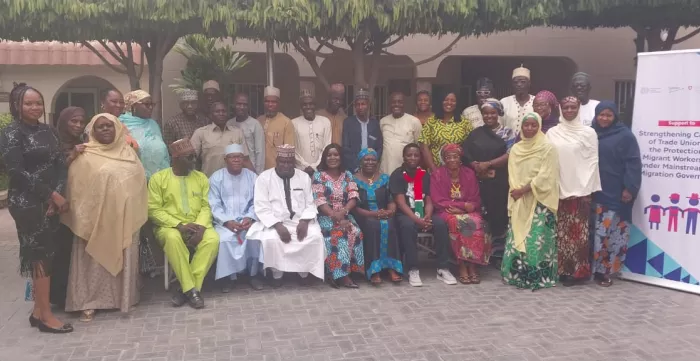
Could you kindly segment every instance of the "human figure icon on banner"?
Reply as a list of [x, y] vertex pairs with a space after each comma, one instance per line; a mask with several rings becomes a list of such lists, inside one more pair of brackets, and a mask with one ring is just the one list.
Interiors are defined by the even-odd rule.
[[680, 202], [680, 194], [676, 193], [670, 194], [670, 200], [673, 205], [668, 207], [663, 210], [663, 215], [666, 215], [667, 210], [669, 214], [668, 219], [668, 232], [671, 232], [673, 227], [673, 232], [678, 232], [678, 218], [679, 212], [682, 218], [684, 210], [676, 205]]
[[660, 200], [660, 196], [656, 194], [651, 196], [651, 200], [654, 204], [648, 206], [644, 208], [644, 214], [650, 213], [648, 220], [650, 224], [650, 229], [654, 229], [655, 224], [657, 231], [659, 229], [659, 225], [661, 221], [661, 214], [664, 209], [665, 208], [657, 204]]
[[687, 219], [686, 228], [686, 234], [690, 234], [692, 229], [692, 235], [696, 234], [697, 221], [698, 217], [698, 213], [700, 213], [700, 209], [696, 208], [700, 202], [700, 196], [696, 193], [692, 193], [688, 200], [689, 204], [694, 207], [687, 207], [684, 211], [688, 215]]

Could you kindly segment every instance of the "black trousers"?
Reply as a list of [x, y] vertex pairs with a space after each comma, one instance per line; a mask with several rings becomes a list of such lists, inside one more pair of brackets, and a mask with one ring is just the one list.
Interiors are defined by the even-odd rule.
[[[404, 269], [410, 270], [418, 267], [418, 252], [417, 243], [418, 233], [421, 232], [415, 222], [409, 217], [403, 214], [397, 214], [396, 218], [398, 227], [398, 231], [401, 247], [405, 257]], [[443, 219], [434, 215], [432, 217], [433, 227], [428, 233], [433, 234], [437, 257], [437, 268], [441, 269], [448, 268], [450, 247], [447, 224]]]

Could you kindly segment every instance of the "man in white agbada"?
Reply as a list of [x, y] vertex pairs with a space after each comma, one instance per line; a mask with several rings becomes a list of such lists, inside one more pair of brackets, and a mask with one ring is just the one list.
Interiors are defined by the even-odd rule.
[[390, 100], [390, 108], [392, 113], [384, 117], [380, 121], [380, 127], [383, 137], [383, 151], [381, 157], [380, 172], [389, 175], [403, 164], [403, 150], [406, 145], [410, 143], [417, 143], [422, 131], [422, 125], [419, 119], [412, 115], [405, 113], [404, 108], [404, 104], [405, 96], [399, 92], [391, 93]]
[[506, 127], [513, 130], [518, 134], [521, 128], [520, 124], [525, 115], [534, 112], [533, 106], [534, 96], [529, 93], [531, 84], [531, 74], [530, 70], [522, 66], [513, 70], [512, 77], [512, 85], [514, 94], [500, 100], [504, 108], [504, 116], [503, 120]]
[[302, 115], [292, 120], [295, 129], [296, 139], [296, 164], [297, 168], [312, 176], [316, 170], [320, 162], [322, 153], [325, 147], [331, 143], [332, 133], [331, 123], [328, 118], [316, 114], [316, 109], [313, 97], [309, 90], [303, 89], [300, 98], [300, 104]]
[[249, 240], [260, 240], [264, 256], [264, 266], [272, 271], [274, 287], [281, 287], [283, 272], [298, 272], [305, 283], [309, 272], [320, 279], [324, 279], [324, 269], [325, 253], [324, 242], [320, 227], [316, 219], [318, 211], [314, 203], [310, 177], [302, 171], [295, 168], [295, 146], [285, 144], [277, 147], [276, 167], [260, 173], [255, 184], [254, 207], [259, 221], [253, 224], [247, 234]]
[[[215, 279], [219, 280], [227, 277], [231, 280], [236, 280], [237, 274], [248, 270], [250, 277], [250, 283], [253, 289], [260, 290], [264, 287], [262, 280], [257, 273], [262, 270], [263, 255], [260, 248], [260, 242], [246, 239], [246, 232], [256, 220], [253, 203], [254, 187], [257, 176], [253, 171], [243, 168], [244, 154], [243, 145], [237, 144], [230, 144], [225, 149], [225, 157], [226, 167], [214, 172], [209, 180], [210, 185], [209, 200], [215, 228], [220, 238]], [[225, 278], [222, 282], [222, 292], [229, 292], [231, 288], [231, 282]]]

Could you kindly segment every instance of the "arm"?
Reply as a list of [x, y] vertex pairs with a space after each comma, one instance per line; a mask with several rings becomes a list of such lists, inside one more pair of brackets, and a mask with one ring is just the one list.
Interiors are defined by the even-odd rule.
[[342, 153], [343, 162], [347, 167], [353, 164], [352, 160], [351, 137], [351, 130], [349, 126], [349, 122], [347, 121], [351, 118], [347, 118], [343, 121], [342, 136], [342, 147], [343, 155]]
[[623, 160], [625, 169], [623, 179], [624, 186], [631, 194], [633, 198], [636, 198], [641, 185], [641, 169], [642, 167], [639, 146], [635, 137], [631, 135], [631, 139], [628, 145], [623, 151]]
[[379, 124], [378, 120], [376, 123], [377, 144], [376, 149], [378, 156], [378, 160], [381, 160], [382, 155], [383, 151], [383, 134], [379, 125]]
[[165, 209], [165, 195], [163, 194], [161, 185], [162, 179], [161, 174], [158, 173], [152, 176], [148, 184], [149, 193], [148, 202], [148, 210], [149, 218], [157, 227], [175, 228], [181, 223], [178, 219], [169, 214]]
[[[62, 151], [58, 150], [54, 155], [54, 164], [57, 174], [58, 181], [56, 187], [53, 191], [59, 194], [63, 195], [66, 186], [68, 173], [68, 166], [66, 163], [66, 156]], [[60, 142], [57, 132], [54, 128], [53, 133], [57, 146]]]
[[[304, 159], [299, 151], [299, 147], [298, 146], [295, 150], [295, 163], [297, 168], [303, 170], [304, 170], [311, 165]], [[299, 138], [298, 133], [295, 132], [295, 140], [297, 144], [301, 144], [302, 141]]]
[[325, 195], [325, 186], [321, 182], [319, 173], [315, 173], [313, 178], [312, 183], [311, 189], [313, 194], [313, 198], [315, 206], [317, 207], [321, 214], [330, 217], [334, 216], [334, 212], [329, 204]]
[[[326, 121], [327, 126], [324, 129], [322, 141], [322, 144], [324, 148], [328, 145], [332, 143], [332, 130], [331, 126], [330, 121]], [[320, 155], [317, 160], [312, 164], [309, 165], [315, 169], [317, 169], [320, 163], [321, 159]]]
[[424, 219], [430, 220], [434, 212], [434, 208], [431, 195], [430, 190], [432, 186], [431, 177], [426, 173], [423, 177], [423, 185], [424, 201], [423, 199], [424, 207]]
[[295, 145], [296, 145], [296, 134], [295, 129], [291, 121], [292, 120], [288, 120], [284, 130], [284, 133], [283, 138], [284, 144]]
[[253, 171], [249, 178], [249, 183], [247, 183], [248, 187], [253, 188], [253, 192], [250, 192], [251, 196], [249, 200], [248, 205], [245, 212], [243, 216], [245, 218], [249, 218], [252, 220], [257, 220], [254, 207], [254, 200], [253, 196], [254, 192], [254, 187], [257, 177], [257, 176], [254, 171]]
[[260, 122], [256, 121], [254, 127], [254, 140], [255, 144], [254, 151], [254, 158], [255, 170], [258, 175], [264, 171], [265, 155], [265, 134]]
[[202, 173], [200, 180], [201, 183], [202, 205], [194, 223], [202, 226], [208, 228], [212, 227], [212, 211], [208, 200], [209, 190], [210, 188], [208, 179]]
[[254, 192], [254, 211], [258, 219], [267, 229], [282, 221], [275, 217], [270, 198], [270, 186], [267, 181], [267, 177], [258, 177], [255, 183]]
[[170, 120], [167, 120], [163, 126], [163, 139], [166, 145], [167, 146], [168, 146], [178, 139], [176, 139], [176, 136], [172, 124]]
[[221, 195], [221, 190], [220, 186], [222, 181], [222, 173], [217, 170], [211, 177], [209, 182], [210, 186], [208, 198], [211, 210], [213, 220], [214, 224], [223, 225], [227, 221], [229, 221], [226, 216], [224, 209], [223, 201]]
[[313, 193], [312, 188], [311, 181], [305, 173], [301, 176], [305, 177], [304, 188], [306, 203], [306, 207], [302, 212], [301, 216], [300, 216], [302, 220], [312, 220], [316, 218], [318, 214], [317, 206], [315, 204], [314, 198], [312, 194]]
[[[430, 189], [431, 199], [431, 203], [433, 203], [434, 209], [440, 212], [445, 212], [448, 208], [453, 207], [459, 207], [460, 209], [464, 208], [464, 202], [457, 202], [453, 200], [449, 197], [449, 194], [445, 194], [445, 192], [450, 192], [450, 188], [442, 186], [442, 189], [439, 185], [439, 172], [434, 172], [431, 176]], [[427, 201], [424, 200], [424, 204], [427, 205]]]
[[195, 130], [190, 140], [191, 144], [195, 150], [195, 152], [198, 159], [201, 155], [202, 151], [202, 140], [200, 128], [200, 129]]
[[429, 170], [433, 170], [437, 168], [433, 160], [432, 154], [427, 144], [423, 143], [420, 143], [421, 147], [421, 156], [427, 165], [429, 169]]
[[490, 168], [499, 168], [507, 166], [508, 161], [509, 157], [509, 153], [505, 153], [499, 157], [489, 161], [490, 165]]
[[9, 137], [5, 129], [0, 136], [0, 148], [8, 177], [11, 183], [18, 184], [25, 184], [29, 186], [29, 191], [37, 195], [43, 200], [48, 201], [54, 191], [46, 184], [42, 183], [36, 178], [31, 176], [25, 169], [23, 153], [23, 145], [21, 141], [14, 137]]

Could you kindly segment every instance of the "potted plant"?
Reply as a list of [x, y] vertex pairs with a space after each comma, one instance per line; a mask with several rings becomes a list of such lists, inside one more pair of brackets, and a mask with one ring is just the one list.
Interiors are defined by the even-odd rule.
[[[9, 180], [8, 176], [6, 172], [4, 162], [0, 161], [0, 208], [3, 208], [7, 206], [8, 191], [9, 185]], [[12, 119], [11, 115], [7, 113], [2, 113], [4, 114], [0, 114], [0, 130], [1, 130], [11, 123]]]

